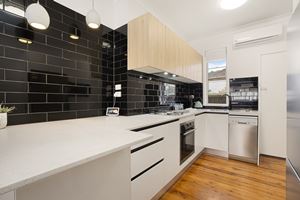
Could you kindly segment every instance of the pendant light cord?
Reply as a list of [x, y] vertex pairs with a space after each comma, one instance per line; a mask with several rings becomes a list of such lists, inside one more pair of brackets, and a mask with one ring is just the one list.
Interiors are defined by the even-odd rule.
[[94, 0], [92, 0], [92, 7], [94, 10]]

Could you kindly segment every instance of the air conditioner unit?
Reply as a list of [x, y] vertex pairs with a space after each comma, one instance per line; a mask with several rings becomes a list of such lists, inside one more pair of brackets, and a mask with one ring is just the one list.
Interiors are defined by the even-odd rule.
[[233, 43], [235, 47], [241, 47], [239, 46], [254, 44], [264, 42], [271, 40], [274, 40], [280, 38], [283, 34], [283, 25], [279, 24], [275, 24], [277, 25], [273, 25], [261, 28], [248, 31], [239, 33], [234, 36], [234, 38]]

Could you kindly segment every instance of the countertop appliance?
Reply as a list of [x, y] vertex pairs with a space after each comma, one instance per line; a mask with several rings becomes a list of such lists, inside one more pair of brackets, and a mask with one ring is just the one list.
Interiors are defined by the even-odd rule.
[[257, 117], [247, 116], [241, 116], [229, 115], [229, 158], [257, 164], [258, 164], [258, 157], [259, 159], [258, 152], [258, 119]]
[[299, 66], [300, 58], [300, 6], [298, 5], [292, 17], [288, 27], [287, 42], [288, 40], [288, 58], [289, 62], [288, 66], [287, 89], [287, 169], [287, 200], [300, 200], [300, 158], [299, 154], [300, 150], [300, 64]]
[[180, 164], [181, 164], [189, 158], [195, 151], [195, 124], [194, 120], [192, 121], [185, 122], [180, 124]]

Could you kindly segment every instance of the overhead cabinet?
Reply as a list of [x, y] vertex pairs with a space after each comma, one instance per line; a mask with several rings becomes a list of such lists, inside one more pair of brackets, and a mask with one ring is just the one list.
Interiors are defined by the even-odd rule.
[[149, 73], [155, 73], [168, 72], [190, 80], [193, 82], [202, 82], [202, 56], [175, 33], [153, 16], [148, 13], [129, 22], [128, 25], [128, 69]]

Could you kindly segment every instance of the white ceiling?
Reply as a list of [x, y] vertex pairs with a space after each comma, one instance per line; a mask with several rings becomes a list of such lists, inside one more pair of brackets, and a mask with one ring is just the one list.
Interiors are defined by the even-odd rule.
[[205, 37], [232, 29], [239, 26], [264, 19], [289, 13], [292, 9], [292, 4], [293, 0], [250, 0], [243, 6], [235, 10], [226, 11], [221, 9], [219, 5], [219, 0], [136, 0], [139, 2], [149, 11], [158, 17], [162, 21], [168, 25], [176, 32], [188, 41], [193, 41], [203, 37]]
[[[292, 9], [292, 2], [297, 0], [250, 0], [243, 6], [235, 10], [226, 11], [221, 9], [219, 5], [219, 0], [95, 0], [95, 8], [97, 9], [101, 16], [103, 24], [115, 29], [125, 24], [132, 19], [141, 15], [148, 11], [153, 14], [186, 40], [190, 42], [209, 36], [218, 34], [235, 28], [242, 25], [289, 13]], [[54, 0], [59, 3], [76, 11], [84, 15], [91, 9], [92, 4], [92, 0]]]
[[[97, 10], [100, 15], [102, 24], [103, 24], [111, 28], [115, 29], [127, 23], [131, 20], [145, 13], [146, 11], [140, 3], [135, 0], [94, 0], [95, 5], [95, 9]], [[85, 16], [92, 7], [92, 0], [53, 0]]]

